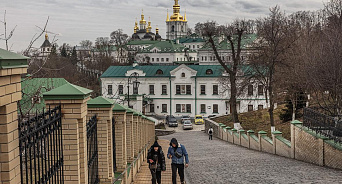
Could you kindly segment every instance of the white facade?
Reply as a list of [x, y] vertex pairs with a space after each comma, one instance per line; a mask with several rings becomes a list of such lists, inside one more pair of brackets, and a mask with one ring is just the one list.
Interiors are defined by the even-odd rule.
[[[127, 87], [127, 77], [135, 72], [139, 73], [138, 81], [141, 83], [138, 90], [138, 95], [133, 95], [133, 86], [130, 87], [130, 104], [135, 109], [139, 109], [147, 115], [172, 115], [176, 116], [189, 115], [193, 117], [196, 115], [200, 114], [206, 117], [210, 115], [223, 115], [230, 114], [230, 108], [228, 94], [222, 94], [223, 89], [222, 89], [219, 81], [219, 77], [203, 76], [197, 76], [198, 71], [184, 65], [173, 68], [168, 77], [152, 77], [148, 75], [142, 70], [134, 69], [126, 72], [125, 76], [121, 77], [101, 78], [102, 86], [102, 95], [109, 98], [116, 99], [117, 102], [127, 105], [127, 98], [125, 101], [125, 96], [128, 92]], [[248, 95], [246, 90], [246, 94], [239, 97], [238, 100], [238, 113], [246, 112], [249, 110], [256, 110], [261, 107], [266, 108], [267, 106], [264, 93], [259, 95], [257, 91], [254, 91], [253, 95]], [[149, 99], [147, 104], [143, 102], [144, 98]], [[254, 88], [258, 89], [258, 84], [253, 84]], [[119, 92], [120, 84], [122, 89], [120, 96]], [[203, 66], [203, 69], [210, 68], [210, 66]], [[110, 87], [112, 89], [111, 93], [107, 94]], [[203, 86], [205, 86], [205, 91], [203, 91]]]
[[[175, 62], [184, 62], [188, 61], [187, 56], [186, 58], [185, 53], [177, 52], [168, 52], [170, 53], [164, 52], [150, 52], [148, 53], [138, 53], [136, 57], [136, 61], [140, 63], [146, 63], [146, 61], [148, 57], [150, 63], [155, 64], [172, 64]], [[193, 52], [188, 53], [190, 59], [192, 60], [190, 61], [197, 61], [197, 53]]]

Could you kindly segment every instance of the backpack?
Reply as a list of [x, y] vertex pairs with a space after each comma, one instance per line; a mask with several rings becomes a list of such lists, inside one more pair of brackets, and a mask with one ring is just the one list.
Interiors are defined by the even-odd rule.
[[212, 134], [213, 133], [211, 129], [209, 130], [209, 134]]

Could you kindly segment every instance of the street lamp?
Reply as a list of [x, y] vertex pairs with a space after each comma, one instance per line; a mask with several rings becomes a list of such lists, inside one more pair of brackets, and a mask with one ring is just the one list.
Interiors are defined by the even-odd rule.
[[[130, 92], [129, 88], [130, 90], [130, 85], [133, 84], [133, 91], [134, 93], [134, 89], [138, 89], [138, 88], [140, 84], [140, 82], [138, 80], [139, 74], [136, 72], [132, 73], [128, 78], [128, 87], [127, 85], [128, 89], [128, 107], [131, 108], [130, 103]], [[135, 78], [135, 79], [133, 82], [132, 79]]]

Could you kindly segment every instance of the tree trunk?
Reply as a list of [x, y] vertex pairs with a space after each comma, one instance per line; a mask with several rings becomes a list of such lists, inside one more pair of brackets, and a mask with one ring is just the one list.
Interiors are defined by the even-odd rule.
[[236, 79], [236, 75], [230, 75], [231, 91], [231, 95], [230, 99], [232, 114], [232, 118], [234, 123], [239, 123], [239, 120], [237, 110], [237, 94]]
[[273, 69], [270, 69], [269, 87], [269, 92], [270, 106], [269, 113], [270, 117], [271, 131], [274, 130], [275, 125], [274, 122], [274, 101], [273, 84]]

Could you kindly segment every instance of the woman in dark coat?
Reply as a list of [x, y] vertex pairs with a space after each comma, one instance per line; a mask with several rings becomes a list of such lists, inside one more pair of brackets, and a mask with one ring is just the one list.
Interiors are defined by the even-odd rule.
[[152, 184], [156, 184], [156, 182], [159, 184], [161, 184], [161, 172], [166, 170], [165, 157], [161, 147], [158, 143], [157, 140], [151, 147], [148, 152], [147, 159], [148, 164], [149, 162], [149, 167], [151, 172], [152, 178]]

